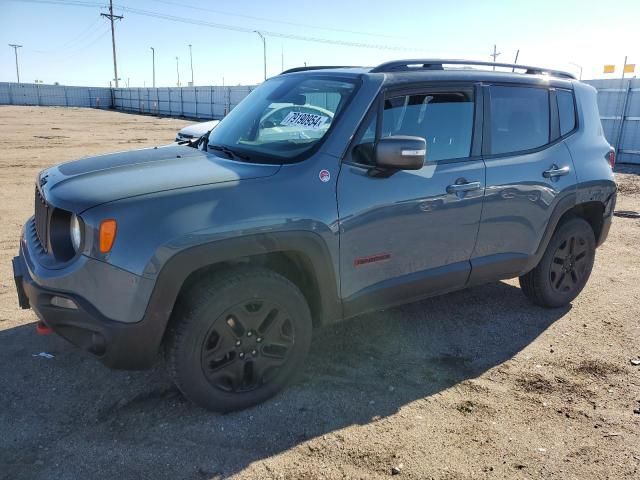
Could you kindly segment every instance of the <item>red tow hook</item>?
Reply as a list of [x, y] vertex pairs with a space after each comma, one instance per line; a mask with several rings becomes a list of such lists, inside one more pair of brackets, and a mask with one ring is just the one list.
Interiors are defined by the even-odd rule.
[[36, 325], [36, 330], [37, 334], [42, 335], [47, 335], [53, 333], [53, 330], [49, 327], [43, 322], [42, 321], [38, 321]]

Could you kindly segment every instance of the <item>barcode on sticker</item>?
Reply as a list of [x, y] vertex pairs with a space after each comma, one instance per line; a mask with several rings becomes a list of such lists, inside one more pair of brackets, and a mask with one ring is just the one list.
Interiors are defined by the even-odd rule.
[[325, 124], [329, 117], [320, 115], [308, 113], [298, 112], [291, 112], [282, 120], [281, 125], [286, 126], [301, 126], [306, 127], [312, 129], [319, 129]]

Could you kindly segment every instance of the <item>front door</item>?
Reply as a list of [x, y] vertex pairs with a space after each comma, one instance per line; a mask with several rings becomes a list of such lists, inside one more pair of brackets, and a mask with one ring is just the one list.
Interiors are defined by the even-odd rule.
[[[476, 92], [473, 85], [446, 88], [414, 88], [410, 90], [386, 92], [369, 114], [345, 158], [337, 184], [340, 237], [341, 292], [346, 316], [413, 300], [432, 294], [464, 287], [470, 272], [470, 258], [475, 245], [481, 214], [485, 180], [485, 167], [480, 155], [480, 139], [474, 139], [474, 130], [479, 131], [481, 114], [476, 107]], [[377, 139], [396, 135], [424, 137], [428, 146], [425, 165], [421, 170], [392, 172], [376, 170], [372, 151]]]

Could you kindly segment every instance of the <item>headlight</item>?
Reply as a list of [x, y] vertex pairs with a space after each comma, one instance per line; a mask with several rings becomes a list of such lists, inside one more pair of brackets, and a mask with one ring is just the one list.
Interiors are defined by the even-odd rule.
[[82, 234], [80, 222], [78, 218], [75, 214], [72, 214], [70, 222], [70, 234], [71, 242], [73, 247], [76, 252], [79, 250], [81, 243], [82, 238]]

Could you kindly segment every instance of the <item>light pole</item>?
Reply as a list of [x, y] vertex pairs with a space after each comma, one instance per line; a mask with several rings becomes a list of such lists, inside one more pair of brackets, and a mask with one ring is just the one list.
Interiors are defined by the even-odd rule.
[[150, 48], [152, 52], [152, 63], [153, 81], [153, 88], [157, 87], [156, 86], [155, 75], [155, 51], [154, 47], [150, 47]]
[[583, 79], [582, 78], [583, 68], [582, 66], [578, 64], [573, 62], [569, 62], [570, 64], [575, 66], [579, 68], [579, 80]]
[[14, 49], [16, 67], [17, 83], [20, 83], [19, 71], [18, 60], [18, 55], [17, 50], [18, 48], [22, 48], [22, 45], [12, 44], [8, 45]]
[[176, 56], [176, 62], [177, 80], [177, 85], [179, 88], [180, 84], [179, 69], [179, 57]]
[[192, 50], [192, 46], [190, 43], [189, 45], [190, 59], [191, 77], [191, 86], [194, 86], [194, 76], [193, 69]]
[[266, 40], [263, 34], [255, 29], [254, 33], [256, 33], [261, 39], [263, 43], [263, 54], [264, 74], [264, 80], [268, 79], [267, 78], [266, 67]]

